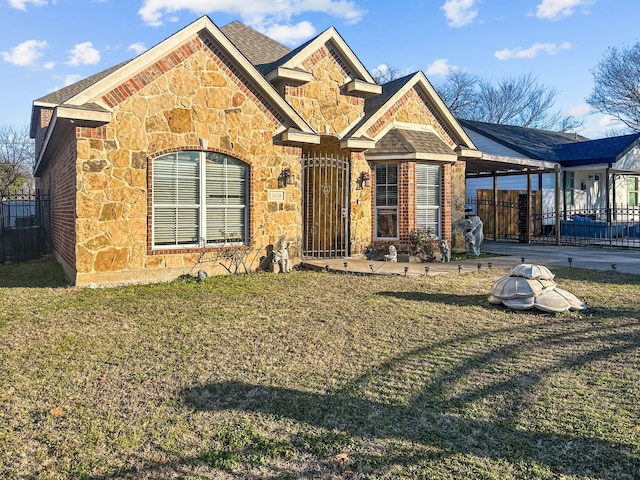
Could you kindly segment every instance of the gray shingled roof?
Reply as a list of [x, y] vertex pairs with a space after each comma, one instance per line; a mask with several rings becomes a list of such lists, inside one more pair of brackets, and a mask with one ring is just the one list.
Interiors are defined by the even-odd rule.
[[383, 154], [388, 153], [390, 154], [419, 153], [453, 155], [455, 154], [435, 133], [427, 131], [419, 131], [397, 128], [395, 128], [386, 133], [376, 144], [375, 149], [368, 150], [370, 154]]
[[554, 149], [558, 158], [563, 166], [572, 166], [599, 163], [613, 163], [640, 139], [640, 133], [613, 137], [593, 140], [557, 146]]
[[35, 104], [46, 104], [59, 105], [64, 103], [71, 98], [85, 90], [131, 61], [132, 60], [128, 60], [119, 64], [102, 71], [63, 88], [46, 95], [34, 101]]
[[[290, 49], [270, 38], [239, 22], [235, 21], [221, 28], [221, 30], [249, 61], [255, 64], [269, 63], [274, 61], [290, 52]], [[37, 104], [43, 104], [60, 105], [93, 85], [130, 62], [130, 59], [63, 88], [50, 93], [34, 101]]]
[[272, 63], [286, 55], [290, 52], [290, 49], [267, 36], [238, 21], [234, 21], [220, 28], [223, 33], [254, 66]]
[[458, 119], [459, 122], [463, 128], [467, 128], [510, 148], [515, 151], [534, 159], [555, 161], [559, 160], [554, 149], [556, 146], [584, 141], [589, 139], [573, 133], [562, 133], [508, 125], [494, 124], [490, 123]]
[[555, 161], [566, 167], [602, 163], [613, 163], [635, 143], [640, 140], [640, 133], [600, 139], [591, 140], [573, 133], [564, 133], [533, 129], [529, 128], [472, 121], [459, 119], [460, 123], [464, 128], [468, 128], [529, 157], [541, 160]]

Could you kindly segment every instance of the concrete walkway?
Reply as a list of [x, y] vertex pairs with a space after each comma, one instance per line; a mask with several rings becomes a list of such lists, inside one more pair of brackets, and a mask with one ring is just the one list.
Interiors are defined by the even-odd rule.
[[571, 267], [598, 270], [613, 270], [640, 275], [640, 250], [635, 249], [599, 248], [546, 245], [535, 245], [519, 243], [486, 241], [482, 245], [481, 252], [489, 255], [493, 254], [497, 256], [445, 263], [396, 263], [347, 258], [341, 259], [302, 260], [302, 266], [307, 268], [326, 269], [333, 271], [345, 271], [349, 273], [403, 275], [434, 275], [448, 273], [463, 273], [487, 268], [506, 268], [510, 269], [523, 262], [544, 265], [552, 269], [555, 266], [570, 266], [568, 258], [572, 258]]

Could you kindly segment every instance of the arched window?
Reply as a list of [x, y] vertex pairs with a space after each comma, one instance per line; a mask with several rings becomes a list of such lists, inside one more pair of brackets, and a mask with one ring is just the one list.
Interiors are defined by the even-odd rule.
[[248, 210], [247, 205], [249, 168], [245, 163], [226, 155], [212, 152], [182, 151], [160, 156], [152, 161], [152, 244], [155, 249], [233, 245], [242, 245], [247, 243], [248, 222]]

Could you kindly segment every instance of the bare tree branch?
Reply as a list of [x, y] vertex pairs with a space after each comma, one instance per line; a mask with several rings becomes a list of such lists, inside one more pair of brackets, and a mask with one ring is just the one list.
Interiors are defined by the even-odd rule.
[[586, 102], [602, 113], [610, 115], [622, 121], [626, 126], [635, 131], [640, 131], [640, 42], [628, 48], [618, 49], [614, 47], [608, 49], [604, 56], [592, 71], [594, 86], [593, 90]]
[[467, 72], [451, 71], [445, 82], [438, 87], [438, 92], [454, 116], [464, 119], [550, 130], [567, 131], [576, 129], [582, 124], [574, 118], [553, 110], [557, 91], [541, 85], [531, 74], [500, 80], [496, 85]]
[[20, 193], [31, 188], [33, 182], [32, 171], [34, 163], [35, 153], [34, 141], [30, 139], [28, 127], [17, 128], [13, 126], [4, 125], [0, 127], [0, 196], [6, 196], [11, 193]]

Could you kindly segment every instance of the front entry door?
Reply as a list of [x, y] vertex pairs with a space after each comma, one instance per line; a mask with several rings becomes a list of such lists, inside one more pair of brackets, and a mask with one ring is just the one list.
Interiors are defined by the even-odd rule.
[[316, 155], [302, 158], [303, 188], [303, 258], [340, 258], [348, 256], [349, 222], [349, 161], [344, 158]]

